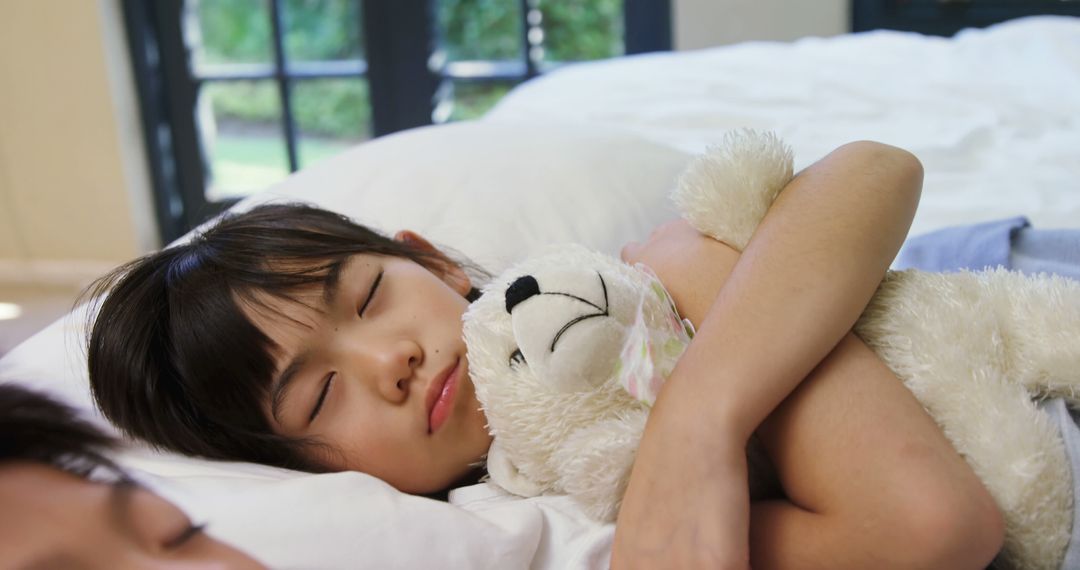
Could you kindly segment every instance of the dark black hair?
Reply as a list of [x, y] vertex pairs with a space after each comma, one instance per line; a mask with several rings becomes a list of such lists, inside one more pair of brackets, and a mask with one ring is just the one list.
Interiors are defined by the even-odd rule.
[[88, 422], [80, 418], [73, 409], [37, 392], [14, 384], [0, 384], [0, 464], [15, 461], [29, 461], [51, 466], [85, 477], [96, 468], [105, 467], [119, 474], [120, 470], [106, 454], [116, 446], [115, 440]]
[[275, 342], [250, 321], [243, 308], [245, 304], [265, 305], [264, 295], [298, 302], [295, 294], [306, 288], [326, 286], [350, 255], [370, 254], [408, 258], [441, 275], [451, 262], [445, 256], [384, 236], [335, 213], [302, 204], [271, 204], [227, 216], [186, 243], [138, 258], [97, 281], [84, 295], [98, 300], [88, 343], [88, 367], [93, 396], [104, 415], [128, 435], [140, 438], [155, 446], [207, 458], [246, 461], [309, 471], [322, 471], [310, 448], [318, 442], [275, 434], [264, 411], [275, 366]]

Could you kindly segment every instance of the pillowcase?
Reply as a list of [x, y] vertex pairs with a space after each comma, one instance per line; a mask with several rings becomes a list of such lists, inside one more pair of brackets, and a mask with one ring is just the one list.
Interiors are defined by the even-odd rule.
[[420, 128], [384, 137], [335, 156], [236, 206], [241, 210], [269, 200], [302, 200], [348, 215], [356, 221], [388, 233], [403, 229], [414, 229], [438, 245], [449, 246], [493, 273], [553, 242], [572, 242], [615, 255], [628, 240], [641, 239], [658, 223], [678, 216], [667, 195], [690, 156], [681, 151], [625, 132], [604, 129], [508, 122], [475, 121]]
[[[448, 246], [493, 273], [553, 242], [576, 242], [614, 255], [627, 240], [643, 238], [656, 224], [677, 216], [666, 195], [690, 157], [681, 152], [620, 131], [481, 121], [420, 128], [371, 141], [316, 165], [235, 206], [237, 211], [268, 201], [306, 201], [338, 212], [387, 233], [406, 228], [418, 231], [440, 246]], [[572, 560], [598, 560], [580, 545], [562, 550], [544, 536], [598, 537], [601, 553], [611, 534], [557, 502], [478, 500], [463, 509], [443, 502], [402, 494], [375, 478], [357, 473], [312, 475], [242, 463], [211, 462], [150, 450], [134, 443], [120, 461], [197, 519], [207, 521], [209, 533], [246, 550], [273, 568], [398, 567], [524, 567], [533, 562], [559, 569]], [[0, 382], [18, 381], [48, 392], [84, 411], [95, 422], [112, 430], [93, 406], [89, 391], [83, 346], [86, 316], [81, 308], [28, 340], [0, 360]]]

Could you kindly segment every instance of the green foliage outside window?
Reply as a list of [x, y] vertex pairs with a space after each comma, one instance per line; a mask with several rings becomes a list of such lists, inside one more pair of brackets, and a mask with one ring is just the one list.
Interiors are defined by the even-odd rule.
[[[368, 103], [366, 82], [356, 79], [312, 79], [294, 83], [291, 94], [294, 118], [300, 131], [305, 134], [337, 138], [360, 139], [366, 136], [371, 113]], [[281, 115], [277, 85], [267, 81], [238, 81], [234, 82], [211, 84], [206, 86], [216, 117], [220, 120], [233, 120], [254, 123], [265, 123], [278, 127]]]
[[573, 61], [602, 59], [623, 54], [623, 0], [552, 0], [540, 3], [543, 12], [545, 35], [545, 59], [551, 61]]
[[[521, 29], [523, 19], [520, 0], [437, 0], [438, 19], [447, 51], [451, 60], [490, 59], [518, 59], [522, 58]], [[599, 59], [623, 54], [622, 0], [542, 0], [538, 5], [542, 18], [541, 26], [545, 33], [545, 59], [549, 61], [577, 61]]]
[[521, 58], [521, 33], [522, 17], [520, 13], [520, 0], [436, 0], [437, 18], [441, 40], [450, 60], [512, 60]]
[[[362, 48], [359, 3], [354, 0], [284, 0], [283, 4], [284, 44], [288, 59], [299, 61], [334, 60], [362, 57]], [[197, 22], [202, 37], [201, 54], [205, 63], [268, 62], [273, 61], [272, 30], [268, 0], [190, 0], [197, 16]]]
[[[523, 19], [520, 0], [433, 0], [443, 46], [451, 60], [518, 60], [522, 57], [521, 28]], [[542, 0], [539, 5], [543, 15], [545, 61], [577, 61], [610, 57], [622, 54], [622, 0]], [[268, 0], [191, 0], [201, 37], [198, 61], [204, 64], [235, 63], [268, 63], [274, 61]], [[362, 28], [357, 0], [284, 0], [285, 54], [292, 62], [363, 58]], [[292, 97], [297, 125], [304, 134], [353, 139], [365, 137], [370, 119], [366, 82], [359, 80], [303, 80], [294, 82]], [[281, 119], [277, 91], [270, 82], [233, 82], [211, 86], [213, 111], [219, 119], [275, 124]], [[453, 118], [479, 116], [506, 91], [505, 85], [458, 89], [463, 95]]]

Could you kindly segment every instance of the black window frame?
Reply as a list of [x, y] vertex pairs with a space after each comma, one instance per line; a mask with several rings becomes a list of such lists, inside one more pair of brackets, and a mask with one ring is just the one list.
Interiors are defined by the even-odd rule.
[[[277, 85], [282, 115], [281, 123], [290, 173], [299, 168], [297, 131], [291, 103], [291, 86], [300, 80], [330, 78], [367, 78], [373, 138], [409, 128], [432, 124], [438, 101], [447, 97], [443, 86], [464, 82], [515, 84], [547, 71], [530, 50], [528, 11], [537, 9], [539, 0], [522, 0], [522, 58], [514, 62], [443, 62], [433, 69], [439, 58], [433, 57], [437, 43], [433, 0], [359, 0], [365, 41], [365, 59], [345, 62], [288, 62], [283, 46], [283, 0], [268, 0], [272, 27], [273, 60], [271, 64], [216, 69], [195, 77], [183, 35], [184, 0], [121, 0], [137, 94], [160, 234], [164, 244], [172, 241], [204, 221], [236, 203], [238, 198], [209, 202], [205, 193], [207, 172], [195, 113], [200, 83], [233, 80], [273, 80]], [[671, 0], [624, 0], [624, 53], [628, 55], [672, 49]]]

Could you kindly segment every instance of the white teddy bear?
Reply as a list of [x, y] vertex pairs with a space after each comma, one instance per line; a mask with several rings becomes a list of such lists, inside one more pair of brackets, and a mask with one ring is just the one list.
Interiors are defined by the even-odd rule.
[[[491, 481], [522, 497], [552, 492], [570, 494], [592, 516], [604, 521], [615, 519], [650, 407], [660, 386], [692, 337], [692, 327], [681, 319], [661, 283], [643, 266], [631, 267], [617, 259], [576, 246], [563, 246], [515, 265], [490, 283], [463, 318], [471, 375], [494, 438], [487, 458]], [[909, 270], [888, 274], [855, 329], [917, 397], [983, 481], [1006, 516], [1006, 543], [997, 563], [1016, 568], [1059, 568], [1069, 539], [1073, 514], [1072, 478], [1060, 433], [1032, 399], [1061, 396], [1075, 406], [1080, 384], [1080, 283], [1054, 276], [1030, 277], [1002, 270], [937, 274]], [[773, 200], [792, 177], [792, 152], [773, 135], [746, 131], [729, 134], [721, 145], [691, 163], [672, 196], [685, 217], [700, 231], [741, 250]], [[762, 473], [753, 443], [749, 449], [752, 484]]]

